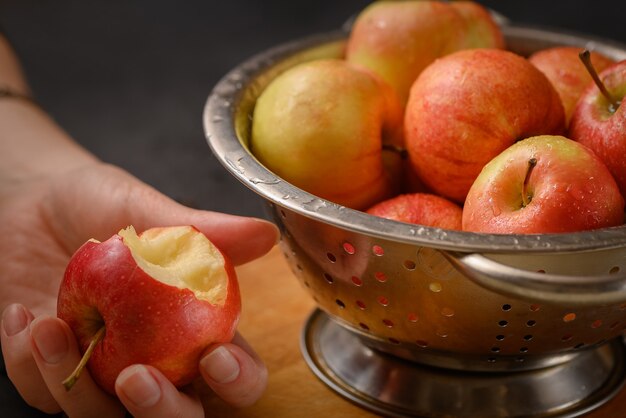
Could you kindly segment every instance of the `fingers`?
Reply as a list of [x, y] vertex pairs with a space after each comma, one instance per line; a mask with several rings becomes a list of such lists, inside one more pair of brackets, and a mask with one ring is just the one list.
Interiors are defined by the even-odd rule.
[[117, 378], [115, 387], [118, 397], [135, 418], [168, 418], [172, 417], [199, 418], [204, 417], [203, 407], [199, 400], [180, 392], [157, 370], [151, 366], [133, 365], [123, 370]]
[[215, 212], [199, 212], [199, 216], [195, 226], [202, 232], [219, 248], [226, 253], [235, 265], [240, 265], [260, 257], [265, 254], [278, 242], [279, 230], [274, 224], [264, 220], [223, 214]]
[[223, 344], [211, 347], [200, 363], [200, 369], [203, 377], [212, 390], [225, 401], [236, 407], [243, 407], [251, 405], [261, 397], [267, 385], [268, 376], [266, 367], [258, 356], [241, 336], [237, 335], [230, 344]]
[[39, 371], [31, 352], [30, 339], [30, 324], [33, 319], [32, 314], [20, 304], [14, 304], [7, 307], [3, 313], [1, 340], [3, 355], [8, 376], [26, 403], [49, 414], [60, 412], [60, 407], [49, 391]]
[[[279, 235], [277, 227], [271, 223], [260, 219], [230, 215], [214, 212], [192, 209], [178, 203], [121, 169], [110, 165], [100, 164], [86, 169], [82, 172], [73, 174], [72, 178], [61, 183], [60, 190], [52, 194], [55, 198], [52, 204], [46, 206], [59, 229], [57, 235], [65, 238], [65, 245], [72, 252], [85, 241], [90, 238], [104, 240], [128, 225], [133, 225], [138, 232], [153, 227], [179, 225], [194, 225], [222, 250], [237, 265], [250, 261], [265, 254], [277, 243]], [[90, 205], [76, 205], [77, 202], [88, 201]], [[66, 190], [68, 183], [73, 185], [72, 190]], [[104, 216], [96, 216], [101, 212]]]
[[[59, 319], [51, 317], [43, 317], [33, 320], [32, 314], [21, 305], [15, 304], [8, 307], [3, 314], [1, 338], [3, 353], [8, 374], [16, 388], [28, 404], [47, 413], [55, 413], [63, 410], [71, 417], [105, 416], [110, 417], [123, 416], [123, 409], [117, 401], [99, 389], [85, 370], [71, 391], [66, 391], [61, 382], [73, 371], [81, 358], [73, 335], [67, 325]], [[267, 384], [267, 370], [262, 361], [242, 337], [237, 334], [232, 343], [217, 345], [210, 348], [200, 364], [202, 376], [215, 393], [231, 405], [238, 407], [249, 406], [260, 398]], [[135, 365], [124, 370], [117, 379], [116, 392], [123, 404], [136, 418], [149, 417], [183, 417], [188, 418], [204, 416], [202, 405], [198, 400], [180, 392], [157, 370], [149, 366]]]
[[265, 254], [278, 242], [279, 230], [273, 223], [261, 219], [231, 215], [222, 213], [192, 209], [184, 206], [149, 188], [145, 193], [140, 193], [141, 201], [130, 199], [131, 211], [133, 219], [129, 224], [133, 224], [138, 231], [157, 226], [180, 225], [192, 225], [198, 228], [204, 234], [237, 265], [251, 261]]
[[125, 189], [131, 194], [124, 202], [122, 206], [129, 215], [128, 224], [133, 224], [138, 231], [157, 226], [182, 225], [193, 225], [201, 231], [237, 265], [251, 261], [265, 254], [278, 242], [279, 230], [274, 224], [261, 219], [231, 215], [222, 213], [191, 209], [174, 201], [147, 185], [129, 176], [126, 180], [128, 185], [133, 185]]
[[90, 377], [88, 371], [84, 370], [76, 384], [67, 392], [61, 382], [70, 375], [80, 360], [81, 356], [74, 337], [67, 324], [58, 318], [50, 317], [39, 317], [32, 322], [30, 328], [32, 354], [40, 373], [48, 389], [61, 408], [68, 416], [81, 418], [95, 416], [120, 417], [124, 416], [123, 408], [113, 397], [103, 392]]

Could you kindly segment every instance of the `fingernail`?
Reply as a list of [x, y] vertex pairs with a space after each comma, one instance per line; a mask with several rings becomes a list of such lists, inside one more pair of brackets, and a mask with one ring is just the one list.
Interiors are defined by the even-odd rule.
[[238, 362], [232, 354], [227, 348], [220, 346], [212, 351], [200, 361], [200, 365], [206, 372], [211, 379], [218, 383], [229, 383], [235, 380], [239, 375], [240, 371], [240, 367]]
[[13, 336], [17, 334], [25, 329], [28, 323], [28, 317], [26, 313], [25, 309], [22, 305], [18, 304], [12, 304], [6, 308], [3, 314], [2, 321], [3, 327], [5, 332], [7, 336]]
[[119, 388], [125, 395], [132, 402], [139, 408], [148, 408], [153, 406], [161, 399], [161, 389], [158, 383], [147, 368], [142, 365], [133, 365], [122, 371], [118, 377], [117, 382]]
[[46, 363], [55, 364], [61, 361], [68, 352], [69, 346], [65, 332], [59, 322], [54, 318], [47, 318], [44, 317], [34, 320], [31, 326], [31, 336], [37, 349]]

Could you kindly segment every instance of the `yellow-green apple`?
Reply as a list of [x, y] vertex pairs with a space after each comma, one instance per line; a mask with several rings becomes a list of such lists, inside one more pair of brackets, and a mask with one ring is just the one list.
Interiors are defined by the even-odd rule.
[[402, 103], [406, 103], [410, 87], [421, 71], [437, 58], [460, 49], [484, 47], [485, 48], [504, 48], [504, 41], [501, 31], [487, 10], [477, 3], [466, 1], [448, 3], [439, 1], [386, 1], [374, 2], [359, 13], [350, 32], [346, 52], [346, 60], [365, 66], [378, 74], [393, 87]]
[[253, 115], [250, 148], [258, 160], [281, 178], [308, 192], [347, 207], [362, 210], [394, 194], [399, 186], [402, 163], [400, 155], [396, 150], [403, 148], [402, 108], [391, 88], [383, 81], [368, 70], [359, 68], [341, 59], [320, 59], [296, 65], [274, 78], [258, 98]]
[[456, 50], [479, 48], [505, 48], [505, 42], [503, 34], [498, 24], [492, 16], [488, 9], [478, 3], [471, 1], [452, 1], [447, 4], [462, 17], [463, 22], [461, 29], [458, 33], [458, 38], [453, 42], [452, 47]]
[[594, 153], [582, 144], [561, 136], [542, 135], [529, 138], [516, 143], [497, 156], [486, 165], [470, 189], [463, 210], [463, 229], [472, 232], [499, 233], [562, 233], [588, 230], [624, 224], [624, 202], [616, 183], [605, 165]]
[[575, 109], [569, 128], [569, 137], [591, 148], [603, 161], [612, 173], [618, 184], [623, 196], [626, 196], [626, 106], [622, 103], [626, 94], [626, 59], [606, 69], [599, 74], [598, 81], [604, 93], [593, 82], [583, 93]]
[[[119, 373], [127, 366], [138, 363], [154, 366], [178, 387], [188, 384], [199, 374], [198, 363], [203, 352], [209, 344], [230, 341], [234, 334], [241, 308], [239, 289], [233, 264], [201, 233], [192, 226], [151, 228], [138, 235], [132, 226], [124, 229], [104, 242], [89, 240], [74, 253], [66, 269], [58, 295], [57, 316], [67, 322], [73, 331], [81, 348], [86, 354], [83, 358], [91, 375], [102, 388], [113, 394], [115, 381]], [[68, 390], [73, 386], [84, 364], [82, 362], [64, 384]]]
[[[546, 75], [559, 94], [565, 111], [566, 121], [568, 125], [577, 102], [585, 89], [593, 80], [578, 56], [582, 48], [570, 46], [559, 46], [541, 50], [533, 54], [528, 58], [530, 62]], [[593, 51], [590, 55], [594, 66], [599, 71], [603, 70], [614, 63], [614, 61], [598, 52]]]
[[414, 193], [410, 194], [403, 194], [381, 202], [368, 209], [367, 213], [375, 216], [407, 223], [416, 224], [446, 229], [461, 230], [462, 224], [462, 209], [456, 204], [446, 199], [439, 196], [427, 193]]
[[424, 70], [412, 87], [405, 114], [405, 139], [412, 167], [425, 184], [435, 193], [462, 203], [470, 187], [484, 165], [519, 139], [540, 134], [564, 134], [564, 111], [558, 94], [545, 76], [525, 58], [511, 52], [497, 49], [470, 49], [456, 52], [439, 59]]

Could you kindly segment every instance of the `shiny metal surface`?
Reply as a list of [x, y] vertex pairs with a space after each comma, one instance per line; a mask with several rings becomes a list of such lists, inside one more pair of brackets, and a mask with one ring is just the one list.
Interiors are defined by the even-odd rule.
[[619, 341], [579, 353], [567, 363], [530, 372], [493, 373], [451, 373], [447, 370], [409, 363], [359, 344], [357, 336], [334, 322], [321, 311], [317, 310], [310, 317], [302, 333], [301, 344], [305, 359], [318, 378], [349, 400], [383, 416], [437, 418], [446, 417], [481, 418], [511, 417], [533, 417], [540, 418], [581, 416], [605, 402], [621, 389], [625, 377], [624, 346]]
[[[452, 265], [440, 250], [424, 246], [415, 246], [360, 234], [320, 222], [273, 205], [275, 220], [282, 232], [281, 245], [285, 256], [296, 276], [321, 308], [346, 327], [358, 334], [365, 343], [407, 359], [444, 367], [487, 371], [533, 369], [564, 361], [568, 355], [619, 336], [626, 325], [626, 303], [579, 306], [552, 302], [540, 302], [531, 298], [505, 296], [478, 284]], [[602, 264], [586, 263], [587, 272], [564, 255], [566, 262], [557, 263], [558, 258], [535, 255], [524, 258], [514, 257], [515, 261], [524, 262], [535, 270], [543, 269], [561, 274], [593, 274], [606, 268]], [[622, 249], [606, 250], [607, 256], [624, 257]]]
[[[546, 273], [546, 264], [541, 265], [534, 271], [525, 270], [497, 261], [498, 256], [487, 256], [475, 253], [469, 254], [454, 252], [443, 253], [452, 264], [467, 277], [481, 286], [507, 296], [534, 300], [538, 302], [556, 303], [580, 308], [605, 304], [622, 303], [626, 298], [626, 272], [621, 268], [626, 258], [626, 253], [622, 248], [603, 251], [601, 262], [602, 266], [588, 275], [581, 274], [591, 262], [587, 257], [583, 257], [584, 264], [580, 266], [581, 254], [575, 254], [572, 261], [577, 268], [569, 270], [569, 274]], [[567, 263], [568, 255], [560, 255], [560, 263]], [[534, 256], [536, 262], [540, 256]], [[613, 267], [607, 268], [607, 264]], [[549, 271], [555, 271], [554, 267]]]
[[[277, 74], [298, 63], [323, 57], [341, 57], [345, 43], [345, 32], [318, 35], [277, 47], [253, 57], [228, 73], [208, 98], [203, 115], [207, 141], [214, 154], [229, 172], [265, 200], [272, 216], [282, 232], [281, 248], [295, 275], [321, 309], [353, 337], [350, 350], [375, 349], [405, 360], [455, 370], [499, 373], [516, 371], [529, 372], [567, 365], [590, 354], [621, 335], [626, 323], [626, 226], [569, 234], [511, 235], [478, 234], [412, 225], [374, 217], [319, 198], [293, 186], [263, 167], [248, 149], [252, 113], [257, 96]], [[509, 49], [525, 55], [539, 49], [562, 44], [591, 47], [616, 59], [626, 59], [626, 47], [595, 39], [541, 29], [507, 26], [504, 30]], [[540, 396], [533, 389], [526, 396]]]

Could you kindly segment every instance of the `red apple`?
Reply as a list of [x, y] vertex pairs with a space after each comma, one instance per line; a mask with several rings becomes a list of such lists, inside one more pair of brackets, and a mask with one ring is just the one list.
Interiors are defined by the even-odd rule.
[[438, 1], [387, 1], [374, 2], [359, 13], [350, 32], [346, 53], [346, 60], [367, 67], [379, 75], [394, 88], [402, 103], [406, 103], [411, 85], [424, 68], [438, 58], [447, 54], [461, 49], [482, 47], [487, 48], [504, 48], [504, 42], [501, 30], [484, 8], [477, 3], [464, 1], [449, 3]]
[[607, 168], [593, 152], [579, 143], [560, 136], [545, 135], [524, 139], [511, 146], [486, 165], [470, 189], [463, 210], [463, 229], [472, 232], [501, 233], [566, 233], [620, 225], [624, 223], [624, 201], [614, 180]]
[[626, 106], [622, 103], [626, 94], [626, 59], [604, 70], [599, 76], [609, 97], [605, 96], [595, 84], [591, 84], [582, 95], [576, 107], [570, 124], [569, 133], [570, 137], [592, 149], [604, 162], [613, 175], [620, 188], [622, 195], [626, 197]]
[[[72, 257], [67, 267], [58, 295], [58, 317], [66, 321], [73, 331], [82, 350], [86, 351], [92, 341], [94, 345], [88, 361], [88, 368], [91, 375], [102, 388], [113, 394], [115, 379], [126, 366], [138, 363], [154, 366], [178, 387], [187, 384], [199, 375], [198, 364], [202, 352], [209, 344], [230, 341], [234, 334], [240, 312], [240, 297], [235, 271], [230, 261], [198, 230], [191, 226], [150, 228], [138, 236], [132, 227], [126, 228], [102, 243], [92, 240], [85, 243]], [[64, 384], [69, 389], [77, 377], [73, 374]]]
[[462, 218], [462, 209], [454, 203], [444, 198], [432, 194], [424, 193], [415, 193], [413, 194], [403, 194], [379, 203], [370, 208], [367, 212], [372, 215], [403, 222], [447, 229], [461, 230]]
[[[538, 51], [529, 57], [529, 61], [545, 74], [551, 82], [559, 94], [565, 111], [566, 119], [568, 125], [575, 107], [582, 93], [588, 85], [592, 82], [592, 79], [579, 57], [582, 48], [569, 46], [560, 46]], [[591, 52], [591, 59], [595, 68], [599, 71], [603, 70], [614, 63], [614, 61], [597, 52]]]
[[402, 107], [390, 87], [374, 74], [339, 59], [319, 59], [294, 66], [274, 78], [258, 98], [253, 115], [250, 148], [255, 157], [270, 170], [285, 180], [310, 193], [347, 207], [362, 210], [394, 194], [399, 187], [403, 166], [399, 152], [393, 151], [404, 146], [402, 127]]
[[558, 94], [545, 76], [524, 58], [511, 52], [495, 49], [474, 49], [459, 51], [439, 59], [424, 70], [412, 87], [405, 114], [405, 139], [412, 166], [420, 178], [434, 193], [462, 203], [470, 187], [485, 164], [519, 139], [540, 134], [562, 134], [564, 130], [564, 111]]

